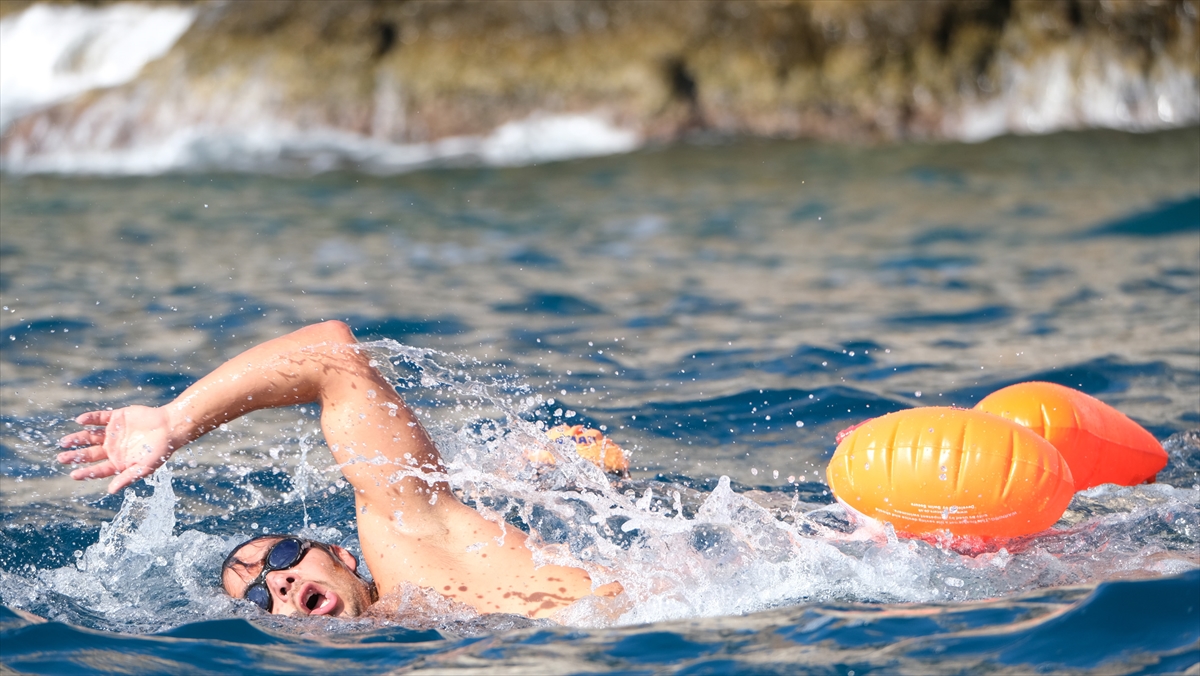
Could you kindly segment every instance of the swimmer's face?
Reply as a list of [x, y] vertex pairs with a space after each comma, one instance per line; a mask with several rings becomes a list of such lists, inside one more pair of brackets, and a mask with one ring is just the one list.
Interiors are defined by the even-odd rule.
[[[354, 573], [358, 564], [354, 556], [344, 549], [334, 545], [310, 547], [295, 564], [287, 568], [269, 571], [262, 580], [270, 597], [270, 613], [284, 615], [320, 615], [353, 617], [362, 613], [371, 603], [371, 594], [367, 583]], [[243, 545], [232, 554], [229, 564], [222, 572], [222, 580], [225, 591], [234, 598], [245, 598], [248, 586], [254, 582], [264, 568], [266, 559], [273, 546], [286, 538], [276, 536], [251, 541]]]

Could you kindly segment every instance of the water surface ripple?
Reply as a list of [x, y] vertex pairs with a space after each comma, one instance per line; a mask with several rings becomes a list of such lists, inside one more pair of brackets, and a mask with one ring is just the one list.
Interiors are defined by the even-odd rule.
[[[344, 173], [298, 178], [235, 174], [182, 174], [143, 178], [0, 176], [0, 424], [0, 659], [24, 673], [394, 672], [400, 670], [663, 674], [813, 673], [1181, 673], [1200, 660], [1200, 128], [1143, 135], [1093, 132], [959, 144], [866, 147], [751, 140], [653, 149], [623, 156], [512, 169], [441, 169], [391, 177]], [[70, 479], [52, 462], [55, 443], [80, 410], [137, 403], [162, 404], [234, 353], [306, 323], [345, 319], [372, 348], [446, 454], [455, 491], [479, 510], [532, 532], [545, 560], [573, 560], [622, 579], [627, 606], [571, 608], [561, 626], [510, 617], [419, 614], [333, 623], [269, 618], [220, 594], [212, 581], [228, 547], [255, 531], [299, 531], [356, 549], [353, 497], [327, 456], [311, 406], [259, 413], [217, 430], [178, 455], [158, 477], [116, 497]], [[1172, 461], [1152, 486], [1095, 488], [1080, 494], [1051, 531], [1003, 543], [915, 542], [855, 521], [828, 494], [823, 475], [838, 430], [872, 416], [923, 404], [969, 406], [996, 388], [1032, 378], [1069, 385], [1120, 408], [1166, 443]], [[632, 476], [611, 484], [565, 455], [554, 471], [532, 472], [520, 459], [546, 426], [566, 422], [598, 426], [632, 452]]]

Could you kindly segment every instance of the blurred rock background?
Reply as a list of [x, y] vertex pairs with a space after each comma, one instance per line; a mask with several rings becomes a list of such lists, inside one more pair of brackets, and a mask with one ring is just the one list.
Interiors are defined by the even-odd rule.
[[[1195, 124], [1200, 118], [1200, 4], [1194, 0], [1081, 0], [687, 1], [581, 0], [478, 2], [257, 0], [245, 2], [50, 4], [0, 1], [0, 97], [3, 101], [0, 165], [9, 172], [64, 171], [139, 173], [191, 167], [322, 170], [347, 166], [382, 172], [447, 160], [514, 164], [623, 151], [686, 137], [749, 135], [865, 141], [940, 139], [978, 140], [1002, 134], [1103, 127], [1138, 131]], [[163, 44], [156, 54], [135, 56], [121, 36], [152, 34]], [[132, 75], [103, 79], [96, 74], [122, 64]], [[73, 78], [76, 86], [47, 93], [45, 83]]]

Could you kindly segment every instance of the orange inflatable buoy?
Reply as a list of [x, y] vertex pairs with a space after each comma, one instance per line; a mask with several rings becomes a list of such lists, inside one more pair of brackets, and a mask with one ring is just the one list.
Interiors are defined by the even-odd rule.
[[831, 491], [841, 502], [861, 514], [892, 523], [898, 532], [917, 535], [945, 531], [958, 535], [989, 537], [1014, 537], [1038, 532], [1050, 527], [1062, 516], [1074, 493], [1074, 484], [1070, 469], [1053, 445], [1024, 426], [986, 412], [940, 407], [904, 410], [866, 421], [852, 430], [840, 442], [826, 472]]
[[[578, 454], [607, 472], [626, 475], [629, 466], [624, 451], [614, 442], [597, 430], [586, 428], [582, 425], [559, 425], [547, 431], [548, 438], [552, 441], [565, 437], [570, 437], [575, 444], [575, 449]], [[526, 458], [533, 462], [554, 465], [555, 460], [552, 454], [544, 450], [526, 451]]]
[[1071, 469], [1076, 491], [1107, 483], [1134, 485], [1151, 480], [1167, 463], [1168, 457], [1160, 443], [1145, 429], [1114, 408], [1097, 399], [1077, 390], [1047, 382], [1028, 382], [1009, 386], [991, 394], [978, 403], [975, 408], [1012, 420], [1042, 436], [1057, 448]]

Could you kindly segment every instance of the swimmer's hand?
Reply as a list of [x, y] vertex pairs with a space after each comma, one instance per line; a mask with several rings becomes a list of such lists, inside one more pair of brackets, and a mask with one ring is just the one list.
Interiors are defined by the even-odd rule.
[[153, 472], [167, 460], [182, 443], [175, 445], [170, 437], [171, 423], [166, 409], [141, 406], [130, 406], [112, 411], [92, 411], [78, 416], [76, 423], [94, 427], [68, 435], [60, 439], [60, 446], [71, 450], [57, 454], [58, 462], [66, 464], [99, 463], [73, 470], [70, 476], [76, 480], [96, 479], [116, 475], [108, 485], [108, 493], [115, 493]]

